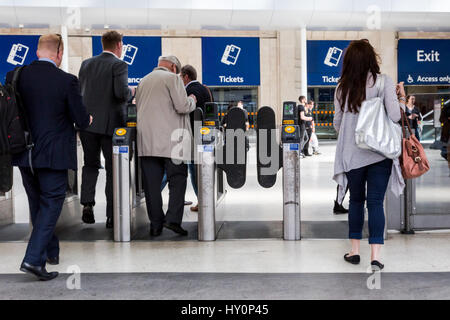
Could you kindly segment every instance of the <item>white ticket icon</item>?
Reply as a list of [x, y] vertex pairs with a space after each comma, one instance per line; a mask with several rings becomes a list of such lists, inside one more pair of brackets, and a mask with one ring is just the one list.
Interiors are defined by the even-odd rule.
[[128, 44], [127, 45], [123, 45], [123, 47], [121, 59], [129, 65], [132, 65], [136, 56], [138, 49], [138, 48], [132, 45]]
[[343, 50], [340, 49], [336, 47], [330, 47], [328, 50], [326, 57], [324, 61], [324, 64], [329, 66], [334, 67], [338, 66]]
[[232, 45], [227, 45], [224, 51], [223, 55], [221, 59], [221, 62], [227, 65], [235, 65], [237, 61], [241, 48], [231, 44]]
[[23, 65], [25, 61], [27, 54], [30, 48], [22, 44], [18, 43], [19, 44], [13, 44], [7, 59], [7, 62], [14, 65]]

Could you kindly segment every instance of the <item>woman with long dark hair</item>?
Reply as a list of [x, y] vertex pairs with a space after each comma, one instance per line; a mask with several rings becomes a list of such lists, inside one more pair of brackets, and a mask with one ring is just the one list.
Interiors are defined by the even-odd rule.
[[[338, 134], [338, 140], [335, 159], [334, 180], [338, 183], [341, 197], [348, 186], [350, 192], [349, 221], [349, 236], [352, 246], [351, 251], [344, 256], [345, 261], [354, 264], [359, 264], [360, 260], [359, 252], [364, 220], [364, 205], [367, 200], [369, 227], [369, 242], [371, 249], [371, 264], [373, 269], [381, 270], [384, 266], [380, 261], [380, 250], [384, 240], [385, 220], [383, 203], [387, 186], [392, 174], [391, 185], [398, 195], [404, 186], [399, 165], [398, 159], [391, 160], [376, 152], [358, 147], [355, 141], [355, 131], [362, 102], [378, 95], [376, 84], [380, 75], [379, 58], [374, 49], [366, 39], [351, 42], [344, 55], [342, 74], [337, 87], [334, 100], [335, 108], [334, 126]], [[390, 77], [384, 75], [384, 102], [388, 116], [392, 121], [397, 122], [401, 119], [400, 107], [404, 110], [405, 94], [402, 82], [396, 86]]]

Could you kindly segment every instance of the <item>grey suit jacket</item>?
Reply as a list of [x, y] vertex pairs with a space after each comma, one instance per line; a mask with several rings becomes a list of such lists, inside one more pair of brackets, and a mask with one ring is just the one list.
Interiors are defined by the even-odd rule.
[[126, 63], [116, 57], [112, 54], [103, 52], [103, 53], [83, 61], [79, 73], [80, 85], [84, 103], [89, 114], [93, 115], [93, 120], [92, 124], [86, 131], [94, 133], [104, 134], [112, 136], [114, 128], [124, 126], [122, 113], [127, 103], [131, 99], [132, 93], [128, 86], [128, 67]]

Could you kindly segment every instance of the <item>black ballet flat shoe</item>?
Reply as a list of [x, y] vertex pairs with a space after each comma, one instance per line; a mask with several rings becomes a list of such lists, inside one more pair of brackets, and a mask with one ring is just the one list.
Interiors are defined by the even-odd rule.
[[372, 271], [380, 271], [384, 268], [384, 264], [383, 264], [376, 260], [371, 261]]
[[352, 264], [356, 264], [355, 265], [360, 263], [360, 255], [347, 256], [350, 254], [348, 253], [344, 255], [344, 260]]

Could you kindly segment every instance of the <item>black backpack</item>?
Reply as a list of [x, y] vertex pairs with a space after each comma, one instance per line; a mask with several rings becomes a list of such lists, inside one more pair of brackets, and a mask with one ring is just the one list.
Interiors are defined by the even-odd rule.
[[13, 183], [12, 172], [12, 165], [11, 163], [12, 155], [21, 153], [25, 151], [29, 152], [30, 165], [31, 169], [31, 153], [33, 146], [30, 128], [25, 112], [20, 95], [17, 89], [17, 84], [23, 67], [19, 67], [14, 70], [12, 82], [4, 86], [0, 84], [0, 192], [6, 192], [10, 191]]

